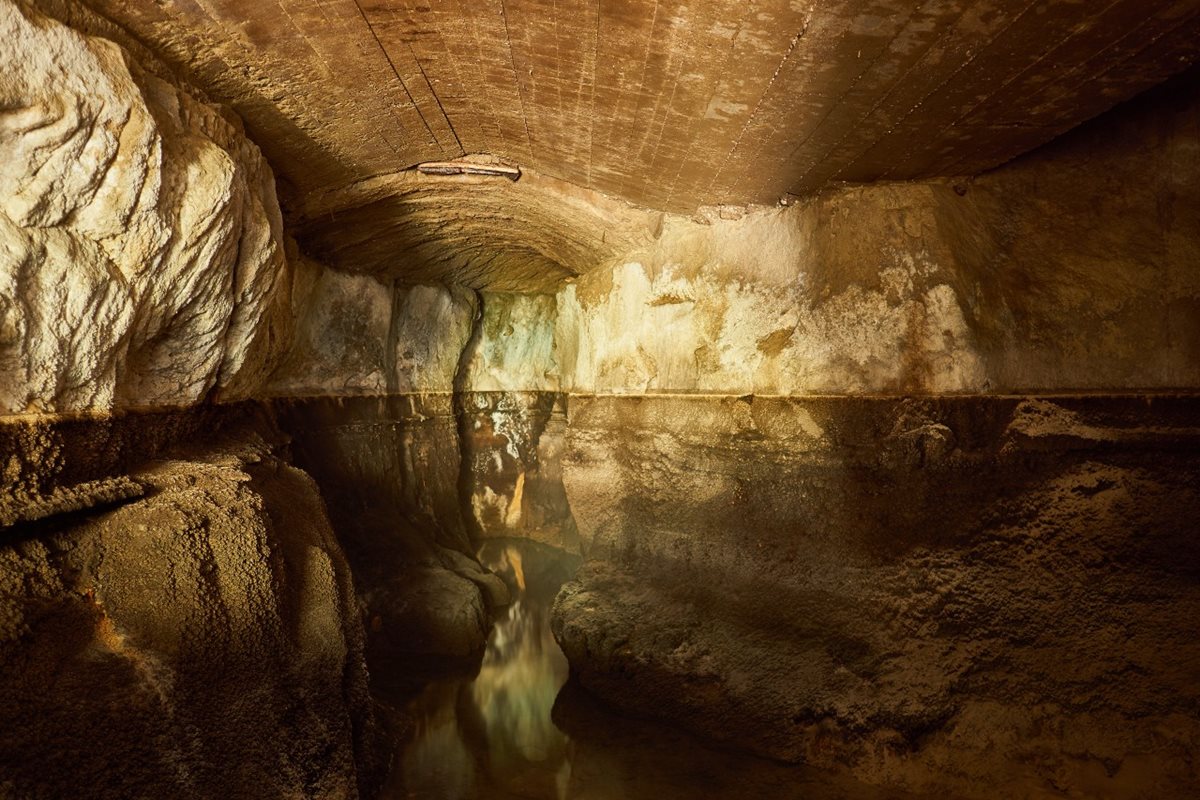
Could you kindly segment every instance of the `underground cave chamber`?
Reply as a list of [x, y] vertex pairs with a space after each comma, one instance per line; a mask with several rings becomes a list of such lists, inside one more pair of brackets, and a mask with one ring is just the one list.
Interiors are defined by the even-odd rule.
[[1200, 795], [1200, 22], [1200, 4], [1180, 0], [801, 3], [277, 0], [0, 0], [0, 798], [398, 798], [605, 800], [688, 798], [1188, 798]]

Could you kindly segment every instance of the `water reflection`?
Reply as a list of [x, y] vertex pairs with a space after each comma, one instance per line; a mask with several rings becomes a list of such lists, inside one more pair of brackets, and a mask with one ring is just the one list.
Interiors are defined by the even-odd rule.
[[494, 624], [478, 674], [431, 681], [404, 709], [413, 726], [384, 797], [459, 800], [470, 798], [564, 798], [569, 777], [569, 740], [550, 719], [555, 699], [568, 674], [567, 662], [550, 632], [548, 615], [556, 590], [577, 566], [578, 557], [525, 540], [490, 540], [479, 555], [483, 564], [505, 578], [515, 599]]
[[790, 800], [870, 800], [902, 796], [813, 769], [785, 765], [713, 749], [677, 730], [613, 715], [568, 681], [568, 664], [549, 630], [549, 610], [559, 587], [575, 571], [579, 558], [528, 540], [490, 540], [481, 554], [481, 561], [507, 580], [515, 600], [496, 622], [477, 674], [423, 679], [399, 714], [396, 762], [381, 798], [436, 800], [756, 800], [767, 798]]

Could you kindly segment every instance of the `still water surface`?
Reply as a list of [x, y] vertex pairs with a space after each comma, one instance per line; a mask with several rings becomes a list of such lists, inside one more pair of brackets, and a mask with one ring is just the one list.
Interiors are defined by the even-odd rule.
[[834, 799], [870, 800], [899, 797], [821, 772], [712, 749], [682, 733], [662, 726], [631, 720], [609, 712], [568, 681], [568, 664], [549, 630], [549, 613], [556, 591], [577, 567], [578, 558], [526, 540], [493, 540], [480, 552], [481, 562], [506, 579], [515, 599], [494, 624], [478, 674], [443, 675], [414, 681], [400, 717], [411, 723], [398, 728], [394, 767], [382, 796], [383, 800], [692, 800]]

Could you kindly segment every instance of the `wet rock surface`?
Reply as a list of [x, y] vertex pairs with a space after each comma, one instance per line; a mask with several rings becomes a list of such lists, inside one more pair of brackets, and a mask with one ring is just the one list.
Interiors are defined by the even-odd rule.
[[565, 419], [561, 397], [548, 393], [468, 392], [385, 398], [376, 397], [272, 401], [269, 407], [283, 429], [293, 435], [292, 450], [297, 464], [313, 475], [329, 505], [331, 518], [347, 554], [365, 612], [372, 659], [395, 658], [404, 653], [466, 659], [483, 651], [490, 624], [489, 612], [508, 604], [509, 594], [501, 582], [478, 564], [476, 551], [488, 538], [521, 536], [577, 551], [579, 540], [558, 470]]
[[554, 629], [582, 686], [630, 713], [669, 720], [729, 744], [781, 759], [845, 770], [870, 783], [980, 797], [1062, 791], [1115, 796], [1181, 796], [1198, 783], [1190, 753], [1200, 737], [1200, 655], [1189, 623], [1200, 611], [1200, 556], [1192, 521], [1200, 515], [1197, 409], [1194, 398], [929, 399], [576, 398], [572, 398], [563, 476], [586, 544], [586, 564], [556, 600]]
[[380, 767], [363, 658], [363, 634], [349, 569], [311, 479], [275, 456], [270, 428], [234, 425], [203, 444], [179, 447], [131, 473], [146, 493], [116, 506], [53, 516], [0, 533], [0, 762], [0, 795], [7, 797], [237, 797], [292, 796], [355, 797]]

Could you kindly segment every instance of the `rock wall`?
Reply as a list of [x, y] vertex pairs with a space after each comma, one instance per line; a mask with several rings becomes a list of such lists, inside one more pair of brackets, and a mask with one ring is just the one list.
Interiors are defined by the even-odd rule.
[[142, 490], [136, 497], [104, 501], [79, 513], [55, 514], [4, 532], [0, 545], [0, 668], [0, 796], [79, 796], [108, 798], [220, 795], [250, 798], [273, 796], [354, 797], [374, 780], [379, 766], [364, 665], [362, 628], [349, 570], [311, 478], [280, 460], [258, 430], [237, 425], [205, 443], [181, 449], [124, 474]]
[[272, 173], [233, 115], [140, 66], [125, 50], [108, 40], [84, 34], [48, 18], [23, 2], [0, 1], [0, 174], [0, 414], [194, 403], [211, 396], [232, 400], [253, 393], [291, 338], [291, 281]]
[[1194, 398], [991, 398], [572, 398], [562, 472], [586, 548], [585, 566], [559, 596], [552, 621], [576, 679], [606, 702], [763, 755], [849, 772], [864, 781], [916, 792], [970, 798], [1050, 796], [1183, 797], [1200, 784], [1192, 754], [1200, 738], [1200, 656], [1190, 622], [1200, 610], [1200, 556], [1191, 522], [1200, 514], [1197, 404]]
[[1200, 386], [1200, 190], [1200, 79], [1199, 72], [1185, 77], [1096, 121], [1059, 142], [976, 179], [846, 188], [777, 209], [707, 209], [694, 218], [667, 217], [654, 245], [627, 254], [612, 267], [588, 272], [559, 294], [559, 355], [565, 388], [586, 393], [692, 392], [734, 394], [990, 393], [1081, 390], [1178, 389]]
[[1200, 386], [1200, 274], [1195, 270], [1200, 248], [1200, 76], [1189, 75], [1156, 93], [1123, 107], [1050, 147], [976, 179], [850, 187], [776, 208], [707, 208], [690, 217], [666, 214], [636, 237], [595, 251], [593, 266], [578, 269], [557, 295], [468, 290], [449, 285], [407, 287], [395, 279], [331, 271], [320, 272], [296, 350], [271, 384], [273, 394], [371, 394], [451, 390], [460, 363], [466, 368], [462, 388], [480, 391], [559, 391], [589, 394], [693, 393], [774, 395], [1172, 390]]
[[957, 287], [962, 281], [954, 256], [937, 238], [932, 211], [938, 197], [953, 191], [921, 185], [858, 189], [789, 208], [740, 211], [696, 219], [671, 218], [655, 247], [611, 269], [589, 274], [560, 294], [559, 338], [565, 383], [578, 393], [628, 394], [676, 392], [791, 394], [854, 394], [893, 391], [957, 392], [982, 390], [987, 380]]
[[1200, 108], [1194, 74], [1041, 152], [971, 181], [848, 188], [775, 210], [714, 209], [700, 220], [668, 219], [655, 245], [606, 270], [592, 271], [559, 294], [555, 352], [570, 403], [561, 472], [587, 560], [557, 600], [553, 626], [581, 687], [629, 713], [656, 717], [757, 754], [849, 772], [860, 780], [928, 797], [1189, 797], [1200, 783], [1191, 754], [1200, 738], [1200, 660], [1188, 622], [1197, 614], [1200, 556], [1191, 533], [1197, 513], [1200, 271]]
[[555, 295], [476, 291], [457, 286], [404, 285], [394, 280], [336, 271], [305, 260], [304, 271], [310, 278], [300, 310], [296, 342], [265, 388], [266, 393], [281, 397], [352, 396], [470, 392], [559, 391], [561, 383], [556, 352], [557, 303]]

